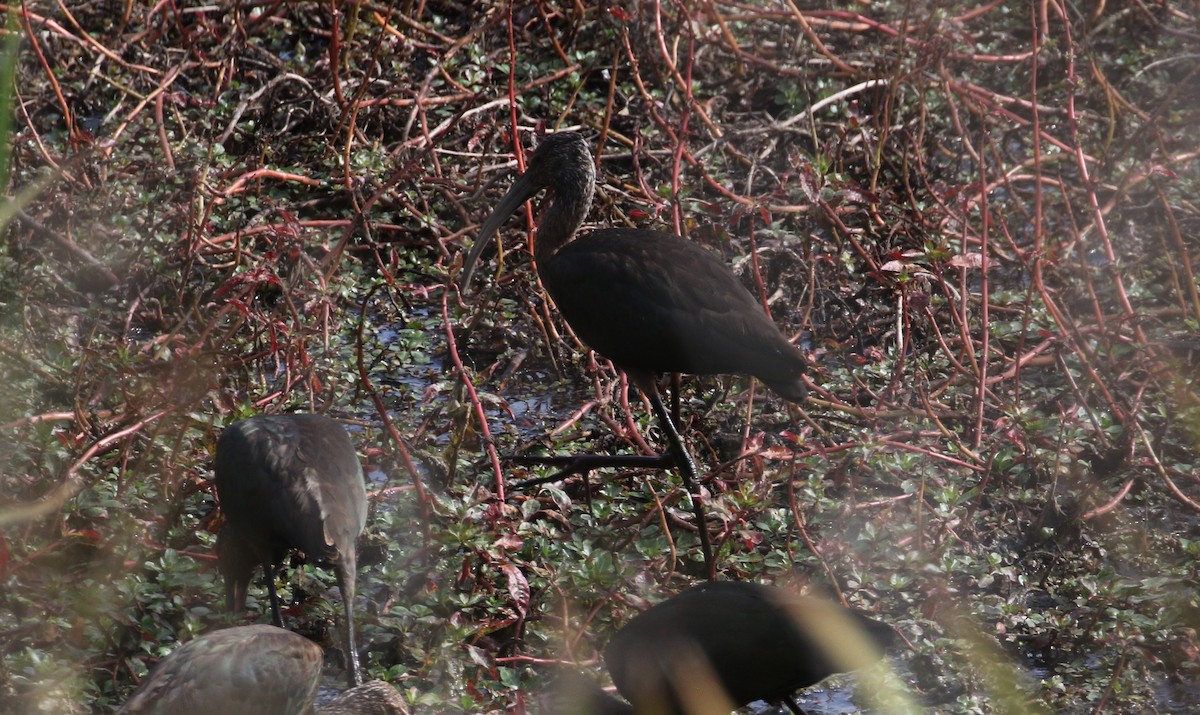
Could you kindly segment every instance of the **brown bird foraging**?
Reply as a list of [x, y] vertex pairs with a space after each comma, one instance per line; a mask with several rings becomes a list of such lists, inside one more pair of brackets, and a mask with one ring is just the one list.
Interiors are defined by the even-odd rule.
[[271, 625], [253, 625], [225, 629], [200, 636], [179, 647], [159, 663], [120, 709], [118, 715], [319, 715], [400, 715], [406, 712], [402, 697], [392, 686], [381, 681], [372, 681], [346, 691], [324, 706], [314, 706], [323, 658], [321, 648], [304, 637]]
[[349, 435], [337, 421], [318, 415], [292, 414], [248, 418], [226, 428], [218, 440], [215, 463], [215, 478], [220, 503], [226, 519], [217, 541], [218, 564], [226, 582], [226, 607], [229, 612], [244, 611], [248, 586], [255, 568], [261, 566], [265, 574], [275, 626], [283, 626], [273, 573], [290, 549], [302, 551], [308, 559], [334, 568], [347, 615], [343, 645], [351, 687], [362, 682], [354, 632], [353, 606], [356, 580], [356, 541], [366, 522], [366, 491], [361, 467]]

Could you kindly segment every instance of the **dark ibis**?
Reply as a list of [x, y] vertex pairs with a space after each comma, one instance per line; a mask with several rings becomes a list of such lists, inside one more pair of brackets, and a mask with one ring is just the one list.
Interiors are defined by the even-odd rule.
[[391, 685], [381, 681], [372, 681], [346, 691], [324, 706], [314, 706], [323, 658], [321, 648], [304, 637], [271, 625], [252, 625], [225, 629], [200, 636], [179, 647], [159, 663], [119, 711], [118, 715], [378, 715], [399, 715], [406, 712], [402, 697]]
[[[803, 377], [807, 364], [804, 354], [784, 337], [761, 306], [720, 258], [681, 236], [643, 229], [611, 228], [591, 231], [575, 237], [592, 203], [596, 178], [594, 161], [584, 138], [576, 132], [561, 132], [545, 137], [523, 172], [484, 223], [460, 274], [459, 286], [467, 289], [476, 263], [491, 238], [514, 211], [545, 188], [553, 194], [538, 223], [534, 252], [538, 276], [565, 319], [581, 340], [620, 368], [649, 400], [671, 446], [656, 466], [680, 468], [691, 497], [709, 578], [716, 574], [695, 465], [659, 396], [655, 380], [660, 373], [721, 374], [751, 374], [788, 401], [801, 402], [808, 391]], [[560, 475], [583, 471], [599, 462], [583, 458], [582, 467], [563, 470]]]
[[275, 626], [283, 625], [274, 579], [275, 571], [290, 550], [299, 550], [308, 560], [334, 568], [346, 615], [343, 644], [351, 687], [362, 682], [354, 632], [354, 604], [356, 577], [356, 541], [366, 522], [366, 494], [362, 469], [348, 433], [338, 422], [320, 415], [292, 414], [248, 418], [223, 430], [216, 447], [215, 476], [217, 491], [225, 521], [217, 541], [218, 564], [226, 583], [226, 610], [237, 613], [245, 609], [248, 586], [255, 568], [261, 566], [265, 574]]
[[897, 637], [893, 628], [852, 609], [822, 599], [798, 596], [782, 588], [743, 582], [708, 582], [690, 589], [639, 614], [617, 632], [605, 649], [604, 660], [616, 687], [636, 712], [723, 713], [757, 700], [786, 703], [794, 712], [802, 712], [792, 697], [795, 692], [836, 673], [859, 669], [880, 660]]

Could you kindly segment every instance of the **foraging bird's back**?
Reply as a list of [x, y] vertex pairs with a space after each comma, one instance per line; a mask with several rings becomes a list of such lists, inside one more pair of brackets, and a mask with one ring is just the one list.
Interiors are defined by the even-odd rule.
[[159, 663], [116, 715], [405, 715], [407, 709], [399, 692], [387, 682], [372, 681], [345, 691], [323, 706], [315, 706], [323, 659], [321, 647], [303, 637], [271, 625], [253, 625], [225, 629], [203, 635], [179, 647]]
[[389, 683], [374, 679], [348, 690], [326, 703], [315, 708], [315, 715], [405, 715], [409, 712], [403, 696]]
[[[694, 587], [639, 614], [615, 635], [605, 651], [605, 662], [619, 691], [639, 710], [648, 702], [687, 703], [690, 695], [704, 702], [713, 700], [714, 685], [720, 685], [732, 708], [757, 700], [778, 701], [835, 673], [857, 669], [878, 661], [895, 638], [895, 632], [887, 625], [871, 619], [857, 611], [818, 599], [797, 596], [781, 588], [741, 582], [713, 582]], [[682, 708], [695, 713], [697, 708]]]
[[252, 625], [221, 630], [198, 637], [178, 648], [159, 663], [119, 711], [119, 715], [306, 715], [315, 697], [323, 659], [321, 648], [299, 635], [268, 625]]
[[316, 562], [332, 564], [342, 560], [349, 551], [352, 559], [354, 544], [366, 521], [366, 493], [361, 467], [349, 436], [337, 422], [319, 415], [297, 414], [253, 417], [231, 425], [221, 435], [217, 446], [215, 471], [218, 494], [228, 525], [248, 541], [270, 546], [276, 554], [294, 547]]
[[274, 623], [283, 626], [272, 572], [290, 549], [299, 549], [311, 561], [334, 567], [347, 614], [344, 643], [350, 685], [362, 683], [354, 634], [353, 606], [356, 577], [356, 541], [366, 522], [366, 493], [361, 467], [350, 436], [338, 422], [319, 415], [293, 414], [247, 418], [226, 428], [218, 440], [215, 463], [215, 479], [221, 507], [226, 519], [217, 541], [218, 563], [226, 581], [226, 610], [243, 611], [250, 579], [259, 565], [266, 573]]

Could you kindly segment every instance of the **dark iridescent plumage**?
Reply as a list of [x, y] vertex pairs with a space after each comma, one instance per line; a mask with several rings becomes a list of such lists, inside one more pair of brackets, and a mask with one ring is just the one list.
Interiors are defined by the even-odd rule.
[[753, 374], [786, 399], [799, 402], [806, 394], [804, 355], [782, 335], [762, 308], [720, 259], [684, 237], [643, 229], [598, 229], [575, 237], [595, 194], [595, 169], [584, 137], [570, 131], [545, 137], [522, 174], [483, 225], [458, 282], [468, 285], [476, 262], [491, 237], [517, 208], [545, 188], [554, 194], [540, 222], [535, 247], [538, 274], [568, 324], [584, 342], [628, 373], [641, 388], [657, 373], [724, 374]]

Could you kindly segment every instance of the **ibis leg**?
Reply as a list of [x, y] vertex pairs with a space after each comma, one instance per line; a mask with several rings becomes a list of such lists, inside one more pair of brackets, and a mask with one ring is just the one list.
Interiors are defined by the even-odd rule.
[[280, 628], [284, 628], [281, 614], [281, 607], [274, 579], [276, 570], [274, 564], [267, 561], [263, 561], [263, 568], [271, 605], [274, 625]]
[[226, 577], [226, 612], [230, 614], [235, 614], [240, 617], [244, 614], [249, 583], [252, 578], [252, 572], [243, 579], [240, 575], [234, 578]]
[[670, 374], [671, 380], [671, 415], [674, 423], [678, 424], [682, 423], [680, 411], [680, 404], [681, 380], [680, 373], [676, 372]]
[[339, 587], [342, 596], [346, 621], [344, 633], [343, 645], [350, 686], [352, 688], [362, 684], [361, 668], [355, 638], [355, 625], [353, 604], [355, 596], [356, 570], [355, 552], [351, 551], [343, 557], [344, 561], [336, 566], [335, 570], [337, 575]]
[[695, 464], [660, 397], [657, 390], [644, 391], [650, 400], [652, 407], [668, 438], [670, 445], [670, 452], [683, 477], [691, 499], [702, 551], [709, 580], [716, 580], [716, 567], [706, 520], [706, 516], [701, 497], [701, 491], [698, 474]]

